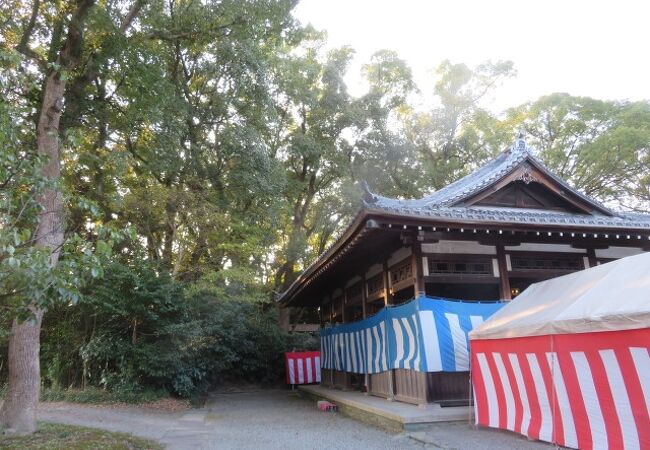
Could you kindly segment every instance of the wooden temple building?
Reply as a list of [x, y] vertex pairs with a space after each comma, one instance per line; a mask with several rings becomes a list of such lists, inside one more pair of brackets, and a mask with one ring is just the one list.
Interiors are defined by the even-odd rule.
[[[385, 306], [400, 304], [421, 295], [459, 299], [466, 301], [497, 299], [510, 300], [532, 283], [584, 269], [612, 260], [650, 250], [650, 215], [615, 211], [586, 196], [555, 175], [536, 158], [521, 135], [511, 147], [473, 173], [421, 199], [411, 200], [385, 198], [366, 190], [361, 210], [335, 243], [312, 263], [279, 299], [283, 306], [319, 308], [322, 326], [356, 321], [371, 316]], [[377, 374], [363, 375], [323, 369], [322, 384], [338, 388], [367, 390], [370, 394], [417, 404], [442, 401], [467, 400], [469, 396], [467, 373], [426, 373], [403, 369], [396, 369]]]

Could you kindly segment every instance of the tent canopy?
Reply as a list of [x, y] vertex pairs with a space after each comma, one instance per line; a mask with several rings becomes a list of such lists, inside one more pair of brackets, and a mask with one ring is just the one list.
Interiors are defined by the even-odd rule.
[[500, 302], [465, 302], [439, 298], [430, 298], [423, 296], [408, 303], [383, 309], [375, 315], [361, 321], [340, 325], [321, 330], [322, 368], [357, 373], [378, 373], [391, 369], [407, 369], [425, 372], [451, 371], [469, 371], [469, 345], [468, 332], [484, 321], [504, 305]]
[[556, 334], [582, 333], [645, 328], [650, 327], [650, 253], [643, 253], [574, 273], [531, 285], [513, 301], [494, 314], [491, 318], [470, 333], [470, 339], [494, 339]]

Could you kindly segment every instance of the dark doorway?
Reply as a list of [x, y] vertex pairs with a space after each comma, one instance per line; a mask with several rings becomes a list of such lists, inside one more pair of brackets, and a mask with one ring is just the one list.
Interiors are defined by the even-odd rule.
[[524, 291], [528, 287], [532, 284], [538, 282], [543, 281], [543, 279], [535, 278], [510, 278], [511, 293], [513, 299]]
[[398, 305], [409, 301], [414, 299], [414, 288], [412, 286], [401, 290], [393, 294], [391, 304], [394, 305]]

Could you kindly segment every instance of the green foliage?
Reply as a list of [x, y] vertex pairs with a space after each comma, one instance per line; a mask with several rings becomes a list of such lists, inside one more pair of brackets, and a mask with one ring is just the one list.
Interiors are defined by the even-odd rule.
[[104, 431], [99, 429], [67, 425], [46, 423], [39, 423], [36, 432], [28, 436], [0, 436], [0, 447], [6, 450], [22, 450], [26, 449], [37, 450], [85, 450], [89, 449], [98, 450], [158, 450], [163, 448], [157, 442], [136, 437], [129, 434]]
[[165, 396], [167, 392], [161, 390], [157, 391], [149, 390], [133, 390], [117, 389], [111, 391], [90, 386], [83, 389], [76, 389], [72, 388], [68, 389], [46, 388], [41, 390], [40, 400], [48, 402], [57, 402], [62, 401], [69, 402], [90, 404], [113, 403], [126, 403], [133, 404], [153, 402]]
[[599, 100], [582, 97], [574, 97], [567, 94], [553, 94], [509, 111], [507, 121], [525, 130], [540, 152], [539, 156], [557, 173], [587, 194], [603, 201], [615, 201], [620, 204], [632, 206], [636, 203], [632, 195], [637, 191], [637, 201], [644, 197], [639, 187], [644, 185], [643, 177], [647, 176], [648, 150], [650, 146], [650, 105], [647, 101], [635, 103]]
[[[140, 262], [135, 266], [114, 262], [105, 267], [105, 275], [87, 288], [78, 305], [54, 308], [46, 316], [43, 327], [42, 361], [44, 382], [53, 388], [46, 391], [46, 398], [93, 402], [109, 398], [119, 401], [133, 402], [164, 391], [185, 397], [201, 396], [208, 388], [226, 382], [274, 383], [283, 375], [283, 352], [295, 348], [312, 348], [319, 343], [287, 335], [278, 329], [276, 311], [253, 297], [245, 286], [213, 289], [207, 281], [187, 285], [174, 281], [164, 272]], [[86, 386], [102, 388], [69, 392], [61, 388]], [[236, 278], [221, 283], [237, 284]]]
[[[80, 61], [60, 74], [66, 83], [60, 133], [62, 179], [46, 181], [40, 171], [46, 161], [36, 155], [36, 125], [45, 77], [53, 70], [61, 70], [55, 59], [69, 22], [72, 2], [40, 2], [34, 21], [31, 2], [8, 0], [0, 8], [0, 224], [0, 378], [4, 380], [7, 334], [13, 318], [28, 319], [30, 301], [47, 308], [41, 349], [43, 378], [51, 396], [62, 395], [68, 387], [85, 387], [89, 398], [104, 392], [133, 399], [165, 390], [184, 396], [199, 396], [210, 386], [231, 380], [274, 382], [282, 372], [282, 354], [286, 349], [315, 347], [315, 341], [279, 332], [272, 297], [289, 286], [309, 262], [324, 250], [356, 213], [361, 200], [360, 182], [366, 181], [374, 191], [388, 196], [417, 197], [456, 180], [510, 145], [516, 131], [523, 128], [545, 162], [585, 192], [613, 205], [650, 210], [650, 103], [605, 101], [555, 93], [497, 115], [485, 107], [492, 90], [516, 73], [511, 62], [489, 62], [473, 67], [444, 60], [435, 75], [434, 103], [423, 109], [414, 100], [418, 93], [409, 66], [392, 51], [380, 50], [361, 68], [368, 90], [358, 98], [350, 95], [344, 80], [355, 50], [345, 47], [325, 51], [325, 33], [298, 24], [291, 13], [295, 0], [228, 0], [95, 3], [81, 26]], [[37, 198], [47, 188], [57, 189], [65, 203], [65, 243], [58, 264], [50, 270], [50, 253], [32, 244], [41, 206]], [[311, 310], [301, 318], [315, 320]]]
[[[444, 61], [439, 66], [437, 72], [438, 76], [434, 91], [438, 104], [430, 112], [412, 114], [407, 118], [406, 131], [408, 138], [419, 154], [422, 169], [427, 174], [425, 187], [439, 189], [467, 174], [496, 152], [503, 150], [505, 143], [489, 138], [495, 133], [496, 119], [482, 107], [481, 100], [505, 79], [514, 76], [515, 72], [511, 62], [487, 62], [479, 65], [473, 69], [464, 64], [454, 64], [449, 61]], [[512, 140], [512, 134], [505, 139]]]

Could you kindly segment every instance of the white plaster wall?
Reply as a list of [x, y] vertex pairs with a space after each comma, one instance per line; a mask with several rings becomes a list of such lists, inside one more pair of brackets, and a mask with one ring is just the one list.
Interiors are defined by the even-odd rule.
[[422, 252], [425, 253], [459, 254], [475, 254], [496, 255], [496, 247], [489, 245], [482, 245], [474, 241], [460, 241], [442, 240], [437, 243], [422, 243]]
[[611, 246], [606, 249], [595, 249], [596, 257], [601, 258], [622, 258], [628, 256], [632, 256], [644, 252], [640, 248], [628, 247]]
[[574, 248], [569, 244], [554, 244], [532, 243], [523, 243], [518, 246], [505, 246], [505, 250], [520, 251], [552, 252], [565, 253], [581, 253], [583, 254], [587, 251], [584, 249], [578, 249]]

